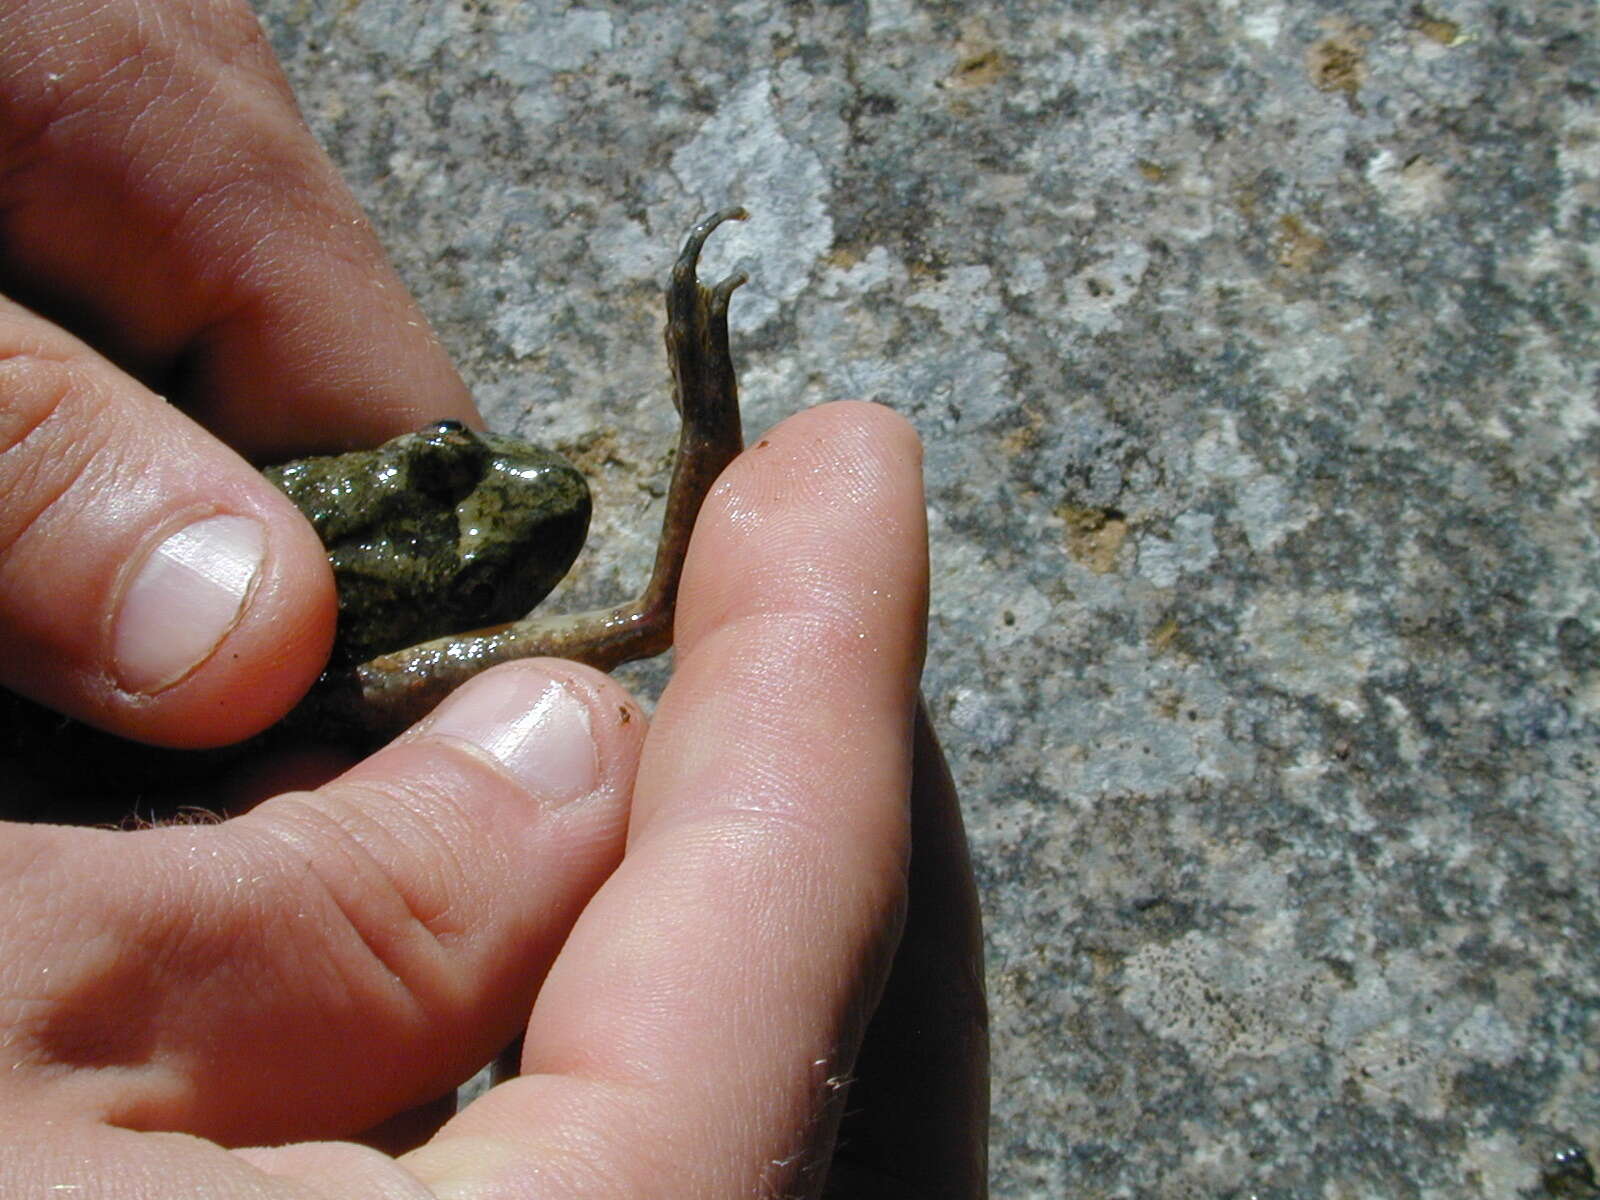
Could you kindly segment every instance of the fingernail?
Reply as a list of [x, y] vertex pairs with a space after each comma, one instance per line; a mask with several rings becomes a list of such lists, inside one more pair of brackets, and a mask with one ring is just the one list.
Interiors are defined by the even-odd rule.
[[153, 693], [175, 684], [206, 660], [237, 622], [262, 567], [266, 550], [265, 532], [257, 520], [236, 516], [214, 516], [196, 522], [169, 536], [156, 547], [134, 577], [123, 598], [114, 632], [113, 651], [114, 669], [121, 685], [132, 692]]
[[596, 752], [588, 708], [560, 684], [527, 669], [494, 673], [460, 688], [436, 712], [425, 733], [459, 738], [477, 747], [497, 761], [528, 790], [549, 804], [563, 804], [590, 794], [598, 784]]

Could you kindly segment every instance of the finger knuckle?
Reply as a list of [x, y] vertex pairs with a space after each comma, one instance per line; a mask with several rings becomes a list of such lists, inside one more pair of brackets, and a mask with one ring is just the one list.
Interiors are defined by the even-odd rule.
[[[318, 897], [329, 935], [322, 941], [341, 961], [341, 973], [357, 972], [395, 981], [426, 1007], [447, 989], [443, 983], [450, 975], [451, 947], [463, 931], [455, 926], [450, 886], [437, 866], [450, 858], [417, 847], [367, 814], [361, 805], [339, 805], [335, 811], [322, 801], [297, 802], [284, 796], [274, 803], [271, 823], [281, 847], [290, 852], [280, 860], [294, 867], [287, 882], [301, 897]], [[436, 865], [434, 871], [415, 866], [415, 860]]]
[[94, 414], [100, 405], [99, 384], [83, 364], [43, 353], [32, 347], [0, 345], [0, 492], [7, 500], [0, 512], [0, 552], [14, 545], [79, 488], [104, 446]]

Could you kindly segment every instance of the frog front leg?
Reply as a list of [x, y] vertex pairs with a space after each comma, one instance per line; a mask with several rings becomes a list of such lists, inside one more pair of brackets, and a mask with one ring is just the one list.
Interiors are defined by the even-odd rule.
[[622, 663], [659, 654], [671, 645], [675, 604], [689, 537], [705, 496], [720, 473], [743, 448], [737, 389], [729, 346], [727, 317], [730, 295], [747, 277], [737, 273], [708, 288], [698, 281], [697, 264], [705, 239], [725, 220], [747, 218], [746, 210], [733, 206], [705, 218], [691, 230], [673, 270], [666, 297], [667, 317], [665, 336], [675, 403], [681, 419], [678, 448], [653, 570], [639, 598], [612, 608], [569, 615], [532, 614], [511, 624], [439, 638], [374, 658], [357, 666], [330, 673], [292, 718], [300, 727], [371, 739], [389, 737], [420, 719], [461, 683], [495, 664], [536, 656], [565, 657], [607, 670]]

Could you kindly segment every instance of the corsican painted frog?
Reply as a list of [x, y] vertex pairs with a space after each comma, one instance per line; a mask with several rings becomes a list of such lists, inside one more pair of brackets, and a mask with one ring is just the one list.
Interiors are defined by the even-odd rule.
[[683, 424], [652, 576], [640, 598], [611, 609], [566, 616], [527, 615], [567, 571], [582, 544], [589, 516], [588, 490], [578, 472], [555, 454], [510, 438], [477, 434], [448, 422], [392, 441], [374, 451], [300, 460], [267, 471], [313, 521], [329, 550], [341, 600], [338, 645], [330, 667], [289, 721], [311, 733], [357, 741], [384, 738], [415, 722], [465, 679], [497, 663], [541, 654], [572, 658], [606, 669], [668, 648], [678, 583], [690, 532], [710, 485], [743, 447], [736, 384], [729, 351], [727, 313], [730, 295], [746, 278], [738, 273], [707, 289], [697, 279], [698, 256], [708, 235], [725, 220], [746, 218], [742, 208], [728, 208], [703, 220], [689, 233], [667, 289], [666, 341], [674, 400]]

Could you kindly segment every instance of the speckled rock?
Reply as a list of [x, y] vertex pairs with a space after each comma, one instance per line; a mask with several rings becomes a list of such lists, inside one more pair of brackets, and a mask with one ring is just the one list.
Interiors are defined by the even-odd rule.
[[709, 274], [742, 260], [754, 277], [734, 306], [735, 343], [752, 431], [803, 405], [843, 395], [878, 399], [910, 415], [926, 438], [936, 581], [927, 690], [962, 784], [987, 912], [995, 1044], [995, 1196], [1503, 1197], [1586, 1194], [1585, 1164], [1600, 1155], [1600, 930], [1596, 922], [1600, 692], [1596, 270], [1600, 262], [1600, 34], [1592, 0], [1375, 2], [805, 3], [566, 5], [467, 0], [260, 0], [261, 13], [304, 105], [498, 426], [574, 450], [594, 478], [598, 513], [571, 602], [615, 599], [644, 577], [673, 426], [659, 336], [659, 288], [683, 228], [713, 206], [744, 202], [756, 219], [712, 243]]

